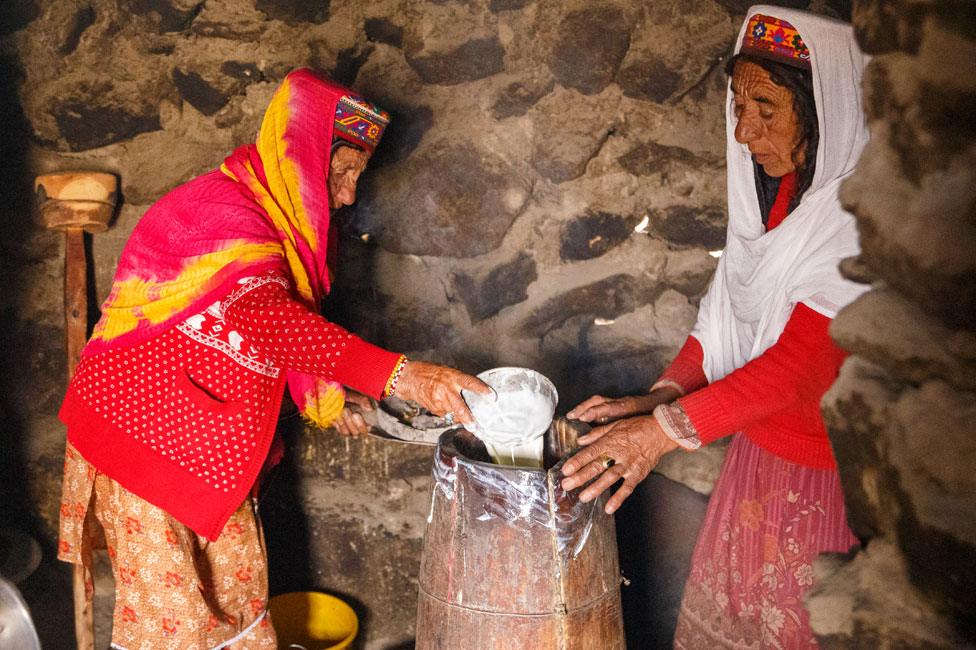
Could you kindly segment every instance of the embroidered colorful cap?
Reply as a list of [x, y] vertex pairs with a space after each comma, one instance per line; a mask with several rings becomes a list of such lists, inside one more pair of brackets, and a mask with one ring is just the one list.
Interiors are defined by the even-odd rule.
[[346, 94], [340, 98], [336, 108], [334, 130], [334, 136], [342, 138], [365, 149], [369, 154], [374, 151], [381, 138], [390, 118], [387, 112], [359, 96], [351, 94]]
[[749, 20], [740, 52], [744, 54], [750, 54], [797, 67], [807, 70], [811, 70], [810, 54], [808, 49], [796, 29], [787, 21], [760, 14], [755, 14]]

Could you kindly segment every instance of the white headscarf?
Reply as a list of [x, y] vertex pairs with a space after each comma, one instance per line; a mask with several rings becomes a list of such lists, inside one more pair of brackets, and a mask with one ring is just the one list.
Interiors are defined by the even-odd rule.
[[858, 234], [852, 216], [841, 208], [837, 195], [840, 182], [852, 172], [868, 137], [861, 106], [861, 77], [867, 58], [857, 47], [849, 24], [809, 13], [772, 6], [752, 6], [735, 45], [738, 53], [750, 17], [758, 13], [789, 21], [797, 30], [809, 49], [819, 130], [815, 177], [799, 204], [780, 225], [767, 233], [761, 219], [752, 160], [747, 147], [736, 142], [731, 88], [727, 93], [727, 160], [729, 221], [726, 246], [699, 312], [693, 333], [704, 349], [704, 371], [710, 382], [721, 378], [763, 353], [779, 338], [796, 304], [802, 303], [830, 318], [869, 287], [844, 280], [837, 269], [841, 259], [859, 254]]

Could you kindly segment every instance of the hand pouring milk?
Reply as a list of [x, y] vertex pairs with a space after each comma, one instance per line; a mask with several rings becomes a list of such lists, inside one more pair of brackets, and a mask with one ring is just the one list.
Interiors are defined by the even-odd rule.
[[480, 394], [468, 391], [461, 391], [474, 417], [474, 423], [465, 426], [483, 441], [496, 464], [541, 468], [543, 463], [544, 435], [551, 423], [558, 399], [557, 390], [546, 377], [531, 369], [515, 367], [503, 367], [489, 370], [479, 374], [479, 378], [494, 389], [494, 394]]

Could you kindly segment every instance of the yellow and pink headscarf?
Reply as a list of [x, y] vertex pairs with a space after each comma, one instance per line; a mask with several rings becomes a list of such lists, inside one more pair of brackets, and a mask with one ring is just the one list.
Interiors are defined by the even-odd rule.
[[[300, 299], [315, 312], [329, 289], [327, 258], [330, 217], [327, 181], [333, 137], [347, 140], [371, 153], [380, 139], [390, 116], [349, 90], [306, 68], [290, 72], [276, 91], [266, 111], [255, 144], [238, 147], [217, 169], [173, 190], [151, 207], [138, 224], [124, 249], [109, 296], [102, 308], [102, 315], [84, 352], [85, 356], [147, 340], [200, 311], [229, 293], [240, 278], [277, 268], [291, 276]], [[341, 411], [344, 401], [341, 387], [328, 379], [290, 372], [288, 376], [289, 390], [305, 416], [320, 426], [327, 426]]]

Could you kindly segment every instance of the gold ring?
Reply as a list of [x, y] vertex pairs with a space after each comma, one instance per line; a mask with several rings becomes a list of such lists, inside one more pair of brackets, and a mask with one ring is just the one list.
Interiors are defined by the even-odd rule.
[[599, 462], [606, 470], [616, 464], [616, 460], [608, 455], [604, 454], [599, 457]]

